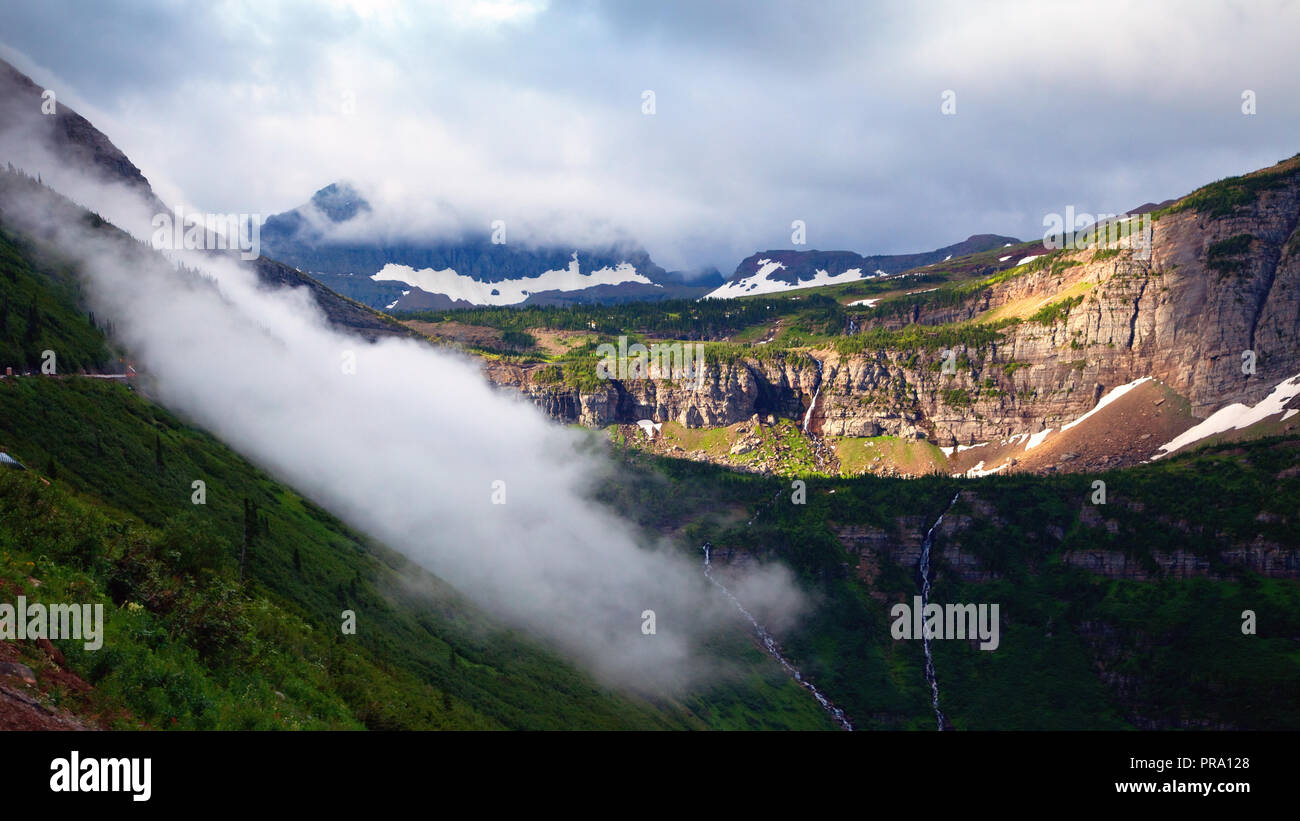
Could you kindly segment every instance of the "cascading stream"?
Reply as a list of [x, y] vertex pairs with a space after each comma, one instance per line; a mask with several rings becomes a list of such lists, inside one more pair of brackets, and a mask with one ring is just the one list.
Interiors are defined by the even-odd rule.
[[814, 357], [816, 365], [818, 377], [813, 396], [804, 418], [802, 430], [806, 436], [809, 432], [809, 428], [816, 405], [820, 390], [822, 379], [822, 363]]
[[702, 547], [704, 554], [704, 576], [725, 595], [751, 624], [759, 636], [768, 652], [794, 679], [801, 686], [809, 690], [822, 707], [847, 731], [852, 731], [853, 727], [840, 708], [836, 707], [781, 654], [775, 640], [757, 620], [725, 586], [712, 576], [710, 556], [711, 543], [706, 542]]
[[[956, 502], [960, 495], [958, 491], [927, 533], [923, 542], [920, 562], [921, 584], [922, 618], [924, 619], [924, 608], [929, 603], [930, 585], [930, 557], [936, 532], [946, 514]], [[931, 690], [933, 708], [935, 712], [939, 731], [945, 730], [945, 718], [940, 707], [938, 683], [934, 668], [930, 636], [923, 627], [922, 633], [925, 663], [925, 676]]]
[[[756, 511], [753, 517], [747, 522], [747, 526], [752, 526], [762, 513], [762, 508]], [[769, 506], [774, 506], [784, 491], [779, 489], [774, 495], [772, 501]]]
[[814, 461], [819, 469], [826, 469], [833, 461], [834, 455], [821, 436], [811, 430], [811, 425], [819, 397], [823, 381], [823, 365], [821, 361], [813, 357], [817, 372], [817, 379], [812, 398], [803, 420], [802, 431], [809, 441], [813, 452]]

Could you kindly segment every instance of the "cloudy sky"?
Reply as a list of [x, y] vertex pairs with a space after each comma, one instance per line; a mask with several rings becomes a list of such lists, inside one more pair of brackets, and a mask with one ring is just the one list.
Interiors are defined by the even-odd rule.
[[[0, 54], [96, 123], [141, 167], [164, 199], [207, 211], [272, 214], [296, 206], [334, 179], [353, 179], [385, 210], [396, 234], [425, 232], [451, 214], [472, 227], [503, 218], [523, 235], [583, 241], [620, 233], [635, 237], [667, 268], [715, 265], [727, 273], [754, 250], [791, 247], [791, 221], [806, 222], [808, 247], [890, 253], [935, 248], [983, 231], [1041, 237], [1044, 215], [1065, 210], [1116, 212], [1185, 193], [1204, 182], [1267, 165], [1300, 152], [1299, 5], [1293, 2], [904, 3], [671, 0], [620, 3], [589, 0], [282, 0], [86, 2], [4, 0]], [[942, 113], [942, 94], [955, 92], [955, 114]], [[1254, 92], [1256, 114], [1242, 114], [1245, 91]], [[646, 114], [646, 91], [653, 92], [654, 114]]]

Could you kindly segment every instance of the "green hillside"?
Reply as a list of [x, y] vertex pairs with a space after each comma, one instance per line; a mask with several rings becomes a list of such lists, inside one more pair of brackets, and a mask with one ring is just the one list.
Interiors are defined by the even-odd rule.
[[[110, 636], [103, 649], [87, 652], [78, 641], [56, 641], [65, 664], [31, 643], [16, 646], [21, 661], [36, 670], [42, 703], [96, 726], [167, 728], [573, 729], [832, 729], [827, 714], [741, 631], [718, 637], [708, 651], [739, 666], [741, 674], [689, 695], [655, 700], [611, 691], [536, 642], [495, 622], [437, 579], [356, 531], [199, 429], [124, 384], [73, 375], [0, 378], [0, 446], [30, 470], [0, 469], [0, 597], [104, 603]], [[1290, 437], [1211, 446], [1158, 462], [1101, 475], [834, 479], [808, 476], [807, 504], [791, 504], [790, 481], [614, 448], [623, 466], [603, 485], [602, 500], [653, 532], [672, 535], [685, 556], [709, 540], [720, 562], [739, 553], [787, 565], [815, 604], [805, 620], [781, 638], [785, 653], [863, 729], [933, 729], [920, 643], [892, 639], [888, 606], [917, 594], [916, 563], [849, 549], [846, 533], [876, 533], [892, 544], [916, 543], [959, 488], [963, 495], [949, 515], [962, 526], [937, 547], [935, 595], [944, 602], [999, 602], [1003, 632], [998, 652], [986, 653], [965, 642], [937, 642], [934, 652], [946, 714], [961, 729], [1136, 728], [1300, 728], [1296, 701], [1279, 696], [1300, 681], [1300, 582], [1284, 567], [1258, 571], [1271, 549], [1300, 544], [1300, 439]], [[41, 350], [55, 350], [61, 375], [115, 363], [118, 358], [82, 303], [74, 268], [41, 240], [19, 234], [0, 216], [0, 293], [25, 310], [12, 310], [3, 340], [15, 362], [38, 367]], [[809, 298], [798, 309], [808, 322], [834, 321], [836, 306]], [[1094, 574], [1075, 560], [1097, 553], [1135, 569]], [[1110, 488], [1105, 508], [1085, 502], [1095, 477]], [[1189, 576], [1161, 569], [1171, 555], [1196, 568]], [[359, 616], [355, 636], [340, 631], [344, 609]], [[1258, 616], [1256, 636], [1239, 630], [1246, 609]], [[959, 568], [942, 557], [953, 547], [966, 559]], [[195, 480], [204, 482], [205, 504], [194, 504]], [[1232, 558], [1254, 549], [1253, 570]], [[590, 321], [578, 310], [566, 322]]]
[[[94, 686], [89, 692], [56, 684], [44, 697], [109, 725], [190, 728], [302, 727], [570, 729], [752, 727], [826, 728], [830, 724], [816, 705], [742, 633], [722, 639], [717, 651], [739, 662], [748, 675], [692, 697], [655, 703], [610, 691], [530, 639], [495, 623], [435, 578], [352, 529], [206, 434], [120, 383], [81, 377], [38, 375], [0, 379], [0, 447], [29, 467], [28, 473], [0, 468], [0, 572], [7, 601], [20, 594], [47, 601], [100, 601], [108, 606], [110, 639], [100, 651], [84, 651], [76, 641], [57, 641], [71, 670]], [[0, 224], [5, 294], [36, 304], [41, 331], [23, 347], [24, 322], [11, 322], [18, 357], [45, 346], [57, 352], [61, 373], [115, 359], [80, 302], [73, 269], [55, 251]], [[52, 663], [35, 648], [24, 647], [24, 659], [40, 674]], [[340, 627], [344, 609], [358, 613], [357, 634], [344, 636]], [[193, 504], [194, 481], [205, 482], [205, 504]]]
[[55, 350], [57, 371], [63, 373], [102, 369], [111, 359], [105, 336], [93, 323], [93, 317], [81, 307], [80, 285], [73, 267], [45, 257], [34, 245], [0, 228], [0, 373], [10, 367], [17, 373], [40, 370], [43, 350]]
[[[895, 641], [889, 633], [889, 605], [919, 594], [917, 568], [874, 553], [874, 568], [865, 577], [838, 535], [849, 527], [920, 539], [959, 489], [963, 495], [949, 514], [962, 528], [941, 538], [935, 551], [954, 548], [992, 578], [966, 580], [939, 552], [936, 558], [934, 601], [999, 603], [1002, 644], [988, 653], [963, 640], [933, 642], [945, 713], [958, 729], [1300, 728], [1300, 704], [1287, 696], [1300, 678], [1300, 579], [1280, 565], [1272, 577], [1229, 563], [1229, 556], [1255, 544], [1266, 558], [1273, 545], [1293, 549], [1300, 541], [1300, 437], [1287, 437], [1213, 446], [1159, 462], [1098, 475], [1039, 476], [1020, 474], [975, 479], [807, 478], [806, 504], [792, 504], [791, 479], [737, 473], [717, 466], [626, 451], [622, 483], [606, 489], [611, 503], [637, 513], [644, 526], [684, 531], [692, 543], [712, 542], [716, 555], [738, 550], [787, 564], [821, 605], [784, 643], [793, 660], [865, 729], [934, 729], [920, 641]], [[1069, 559], [1099, 551], [1126, 559], [1147, 577], [1099, 575], [1072, 564]], [[1187, 577], [1161, 570], [1157, 561], [1179, 552], [1209, 566]], [[1092, 483], [1100, 478], [1108, 486], [1108, 504], [1091, 504]], [[1257, 618], [1257, 635], [1242, 634], [1242, 613], [1250, 609]]]

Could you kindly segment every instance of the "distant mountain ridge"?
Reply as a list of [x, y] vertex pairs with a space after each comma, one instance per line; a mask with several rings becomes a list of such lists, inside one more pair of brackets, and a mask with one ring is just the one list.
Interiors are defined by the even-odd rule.
[[657, 282], [668, 273], [654, 263], [643, 249], [635, 247], [579, 249], [557, 246], [531, 248], [518, 243], [492, 243], [489, 231], [471, 233], [456, 239], [383, 241], [334, 240], [323, 227], [333, 229], [373, 210], [369, 202], [348, 182], [335, 182], [317, 191], [307, 203], [293, 210], [268, 217], [262, 227], [262, 241], [272, 255], [311, 273], [338, 274], [376, 272], [389, 264], [440, 270], [450, 268], [485, 283], [538, 275], [542, 270], [566, 267], [575, 249], [584, 257], [584, 267], [614, 267], [623, 261], [634, 265], [641, 274]]
[[729, 282], [713, 268], [694, 276], [679, 271], [667, 272], [641, 247], [632, 243], [582, 249], [556, 245], [534, 247], [518, 243], [494, 243], [487, 230], [428, 242], [342, 239], [350, 222], [374, 210], [358, 189], [346, 182], [335, 182], [318, 190], [305, 205], [268, 218], [262, 228], [261, 242], [269, 255], [290, 263], [343, 295], [380, 310], [441, 310], [487, 305], [544, 305], [599, 304], [698, 297], [724, 298], [781, 291], [896, 273], [951, 258], [1021, 242], [1014, 237], [982, 234], [934, 251], [893, 255], [862, 255], [855, 252], [774, 250], [756, 253], [741, 262]]
[[972, 235], [961, 242], [932, 251], [908, 254], [864, 256], [852, 251], [770, 250], [753, 254], [741, 262], [728, 282], [708, 294], [709, 298], [724, 298], [771, 293], [799, 288], [814, 287], [892, 274], [962, 256], [1020, 243], [1017, 238], [988, 234]]
[[[21, 185], [23, 174], [38, 176], [45, 170], [44, 181], [49, 184], [53, 173], [71, 168], [103, 185], [123, 187], [138, 199], [147, 213], [172, 215], [172, 209], [156, 195], [146, 177], [108, 137], [77, 112], [59, 102], [52, 116], [42, 113], [43, 89], [7, 62], [0, 60], [0, 163], [13, 163], [16, 173], [7, 173], [0, 183], [0, 194]], [[309, 289], [321, 310], [333, 325], [356, 332], [369, 339], [409, 333], [391, 319], [343, 297], [297, 270], [265, 256], [247, 263], [265, 284]], [[84, 202], [61, 202], [61, 198], [51, 194], [48, 198], [64, 214], [76, 212]], [[346, 198], [338, 195], [322, 202], [332, 213], [345, 213]]]
[[585, 248], [556, 245], [533, 246], [515, 242], [493, 242], [489, 231], [473, 232], [455, 238], [386, 240], [343, 239], [353, 219], [373, 213], [373, 207], [351, 183], [335, 182], [319, 190], [302, 206], [266, 219], [260, 239], [270, 255], [294, 265], [333, 288], [375, 308], [394, 310], [458, 307], [487, 304], [551, 304], [557, 301], [618, 301], [700, 296], [723, 281], [716, 271], [690, 281], [682, 272], [668, 272], [654, 262], [644, 249], [632, 243]]

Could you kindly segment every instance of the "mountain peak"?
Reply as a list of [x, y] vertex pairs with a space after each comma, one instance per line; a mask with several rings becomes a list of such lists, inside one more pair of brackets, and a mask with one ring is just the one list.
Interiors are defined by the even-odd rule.
[[372, 211], [370, 205], [351, 183], [343, 180], [331, 184], [319, 190], [313, 195], [311, 202], [319, 211], [335, 223], [346, 222], [360, 213]]

